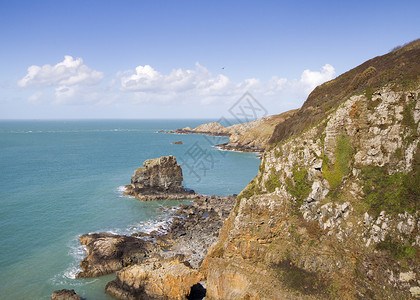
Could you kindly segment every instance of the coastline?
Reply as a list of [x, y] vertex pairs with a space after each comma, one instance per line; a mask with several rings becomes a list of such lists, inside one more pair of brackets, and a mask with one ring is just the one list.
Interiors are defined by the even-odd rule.
[[[80, 242], [86, 246], [87, 255], [80, 264], [82, 272], [77, 274], [77, 278], [95, 277], [116, 272], [116, 278], [107, 284], [106, 293], [119, 299], [132, 299], [129, 297], [137, 297], [141, 291], [141, 287], [135, 287], [125, 274], [133, 269], [147, 267], [151, 262], [154, 266], [169, 263], [173, 265], [175, 261], [187, 267], [188, 272], [194, 272], [200, 280], [193, 284], [205, 285], [201, 272], [202, 263], [210, 246], [216, 242], [223, 223], [230, 213], [236, 201], [236, 195], [224, 197], [198, 195], [192, 204], [179, 204], [176, 208], [166, 207], [161, 210], [169, 214], [169, 218], [155, 230], [148, 233], [139, 231], [130, 235], [121, 235], [109, 233], [93, 233], [84, 235], [79, 238]], [[149, 276], [163, 271], [158, 268], [150, 272]], [[203, 294], [204, 287], [198, 290]], [[124, 250], [117, 250], [108, 251], [115, 248]], [[172, 274], [163, 273], [171, 277]], [[145, 294], [144, 297], [151, 296]]]

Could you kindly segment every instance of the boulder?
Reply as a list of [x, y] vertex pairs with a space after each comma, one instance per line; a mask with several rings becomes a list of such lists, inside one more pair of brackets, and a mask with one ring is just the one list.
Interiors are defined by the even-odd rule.
[[186, 264], [176, 259], [169, 261], [152, 261], [134, 265], [123, 269], [116, 274], [116, 279], [108, 283], [105, 289], [105, 292], [118, 299], [187, 299], [191, 292], [191, 288], [198, 283], [203, 280], [203, 275], [198, 271], [191, 268]]
[[82, 272], [78, 273], [77, 277], [93, 277], [111, 273], [121, 269], [126, 266], [140, 262], [156, 251], [157, 247], [153, 242], [142, 240], [138, 238], [129, 236], [117, 235], [109, 233], [95, 233], [82, 235], [79, 239], [80, 243], [86, 246], [86, 252], [87, 256], [83, 259], [80, 265]]
[[54, 291], [51, 297], [51, 300], [82, 300], [82, 298], [78, 295], [76, 293], [73, 289], [71, 290], [67, 289], [64, 289], [60, 290]]

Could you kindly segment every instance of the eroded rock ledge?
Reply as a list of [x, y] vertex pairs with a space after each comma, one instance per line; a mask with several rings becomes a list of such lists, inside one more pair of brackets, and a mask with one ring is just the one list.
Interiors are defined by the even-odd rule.
[[131, 179], [131, 185], [127, 185], [124, 194], [133, 196], [142, 201], [161, 200], [169, 200], [192, 199], [197, 196], [194, 191], [185, 189], [182, 185], [183, 176], [181, 167], [177, 163], [176, 158], [171, 155], [153, 159], [151, 159], [144, 161], [143, 166], [137, 169]]

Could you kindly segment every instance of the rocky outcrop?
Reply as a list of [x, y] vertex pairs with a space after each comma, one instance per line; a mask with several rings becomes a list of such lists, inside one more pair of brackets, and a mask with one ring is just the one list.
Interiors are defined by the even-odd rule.
[[229, 137], [229, 142], [215, 146], [223, 150], [239, 151], [246, 152], [263, 152], [275, 128], [278, 124], [283, 122], [295, 114], [297, 110], [291, 110], [281, 114], [264, 117], [251, 122], [232, 125], [224, 128], [220, 123], [214, 122], [203, 124], [193, 129], [187, 127], [180, 129], [173, 130], [168, 133], [187, 134], [202, 134], [214, 136], [224, 136]]
[[134, 196], [139, 200], [145, 201], [156, 200], [168, 200], [191, 199], [197, 196], [192, 190], [187, 190], [182, 186], [183, 176], [181, 166], [177, 163], [176, 158], [171, 155], [169, 156], [146, 160], [143, 164], [143, 167], [137, 169], [131, 179], [131, 185], [127, 185], [124, 194]]
[[161, 236], [172, 246], [159, 255], [166, 257], [170, 257], [182, 254], [186, 257], [185, 260], [195, 269], [199, 268], [206, 255], [209, 248], [217, 239], [220, 229], [223, 225], [223, 221], [227, 218], [235, 203], [236, 197], [232, 196], [222, 197], [214, 197], [201, 196], [195, 199], [193, 205], [181, 205], [171, 223], [167, 235]]
[[73, 289], [71, 290], [67, 289], [64, 289], [60, 290], [54, 291], [51, 297], [51, 300], [82, 300], [82, 298], [78, 295], [76, 293]]
[[79, 239], [80, 243], [86, 247], [86, 256], [80, 264], [82, 272], [78, 273], [76, 277], [94, 277], [112, 273], [126, 266], [141, 262], [159, 249], [160, 249], [157, 245], [150, 241], [147, 241], [133, 237], [108, 233], [94, 233], [82, 235]]
[[291, 110], [281, 114], [264, 117], [248, 123], [238, 124], [230, 126], [226, 128], [231, 133], [228, 143], [217, 145], [215, 146], [223, 150], [227, 150], [249, 152], [262, 152], [265, 150], [268, 141], [272, 135], [275, 127], [289, 118], [294, 115], [297, 110]]
[[231, 134], [227, 128], [223, 127], [220, 123], [216, 122], [213, 122], [209, 123], [203, 124], [193, 129], [189, 128], [191, 127], [186, 127], [181, 129], [177, 129], [172, 131], [169, 131], [169, 133], [186, 134], [203, 134], [213, 136], [230, 136], [230, 133]]
[[116, 274], [116, 279], [108, 283], [104, 291], [117, 299], [171, 299], [175, 300], [187, 299], [191, 292], [191, 288], [203, 279], [203, 275], [198, 271], [193, 269], [178, 259], [171, 259], [164, 261], [149, 261], [141, 264], [137, 264], [123, 269]]
[[[239, 196], [232, 212], [222, 227], [218, 242], [211, 247], [203, 265], [207, 273], [207, 299], [391, 299], [411, 299], [417, 297], [420, 289], [420, 137], [420, 88], [418, 74], [417, 81], [393, 82], [374, 89], [369, 87], [370, 78], [359, 84], [367, 89], [363, 92], [340, 99], [341, 91], [328, 89], [330, 97], [337, 100], [336, 105], [323, 112], [314, 124], [298, 132], [276, 132], [275, 143], [264, 153], [258, 175]], [[388, 72], [379, 66], [389, 65], [401, 52], [375, 59], [375, 66], [383, 75], [382, 80], [404, 65], [389, 66]], [[408, 50], [402, 50], [405, 58], [412, 57]], [[336, 82], [325, 83], [327, 88]], [[372, 70], [366, 65], [368, 75]]]
[[204, 276], [200, 268], [209, 248], [217, 239], [220, 228], [232, 209], [236, 198], [232, 196], [224, 197], [209, 197], [201, 196], [196, 199], [192, 205], [185, 205], [181, 204], [168, 228], [160, 230], [164, 234], [134, 234], [134, 236], [153, 238], [158, 243], [163, 246], [164, 251], [158, 251], [156, 255], [144, 261], [140, 264], [135, 264], [118, 272], [116, 278], [107, 285], [105, 292], [119, 299], [185, 299], [190, 293], [194, 293], [194, 287], [201, 287], [198, 291], [202, 295], [203, 289], [198, 283], [203, 280]]

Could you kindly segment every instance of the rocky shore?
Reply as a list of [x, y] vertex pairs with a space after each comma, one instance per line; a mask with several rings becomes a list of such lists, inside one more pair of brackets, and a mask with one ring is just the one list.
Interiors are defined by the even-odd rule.
[[163, 200], [171, 200], [192, 199], [196, 197], [197, 195], [194, 191], [185, 189], [182, 185], [183, 177], [182, 170], [179, 164], [177, 164], [176, 158], [171, 155], [168, 156], [147, 160], [143, 163], [143, 167], [137, 169], [131, 179], [131, 185], [127, 185], [124, 194], [136, 197], [137, 199], [142, 201]]
[[116, 272], [116, 279], [107, 284], [105, 292], [118, 299], [185, 299], [195, 293], [203, 296], [205, 291], [199, 282], [204, 279], [204, 275], [200, 267], [211, 245], [216, 242], [221, 228], [225, 219], [229, 216], [236, 200], [236, 196], [219, 197], [213, 196], [209, 197], [196, 194], [192, 191], [186, 191], [182, 185], [183, 176], [181, 168], [172, 155], [144, 161], [143, 166], [136, 170], [127, 189], [125, 194], [136, 196], [138, 200], [184, 199], [195, 198], [192, 204], [180, 204], [177, 208], [167, 207], [165, 213], [170, 213], [171, 217], [165, 225], [150, 233], [138, 232], [130, 236], [107, 233], [91, 233], [80, 236], [79, 241], [86, 249], [86, 256], [79, 265], [82, 271], [77, 274], [77, 278], [86, 277], [95, 277]]
[[94, 277], [118, 271], [115, 279], [109, 283], [106, 288], [107, 293], [118, 299], [185, 299], [191, 293], [191, 289], [194, 285], [198, 293], [203, 293], [203, 289], [196, 286], [204, 278], [200, 267], [211, 245], [217, 241], [217, 237], [225, 219], [229, 216], [236, 200], [236, 196], [219, 197], [197, 196], [191, 205], [180, 204], [166, 225], [151, 233], [145, 233], [139, 232], [129, 236], [106, 233], [95, 233], [83, 235], [79, 238], [81, 244], [86, 246], [86, 256], [80, 264], [82, 271], [76, 277]]

